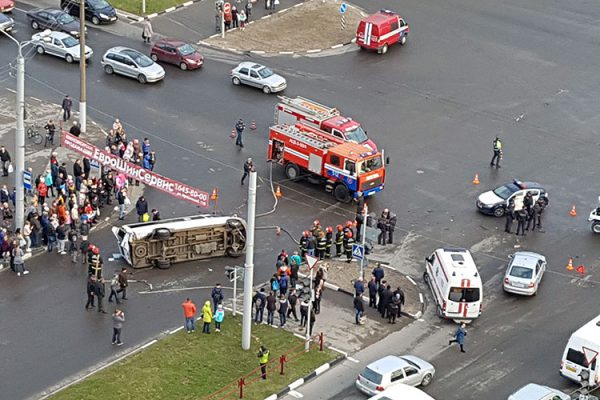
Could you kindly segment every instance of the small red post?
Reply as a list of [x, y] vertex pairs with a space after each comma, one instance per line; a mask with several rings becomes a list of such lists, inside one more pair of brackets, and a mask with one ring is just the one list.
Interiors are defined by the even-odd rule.
[[243, 397], [243, 387], [245, 386], [245, 382], [244, 378], [240, 378], [239, 382], [238, 380], [239, 394], [239, 398], [242, 399]]
[[322, 331], [319, 335], [319, 343], [320, 351], [323, 351], [324, 343], [324, 335]]
[[287, 360], [285, 355], [281, 355], [279, 360], [280, 364], [280, 375], [284, 375], [284, 367], [285, 363]]

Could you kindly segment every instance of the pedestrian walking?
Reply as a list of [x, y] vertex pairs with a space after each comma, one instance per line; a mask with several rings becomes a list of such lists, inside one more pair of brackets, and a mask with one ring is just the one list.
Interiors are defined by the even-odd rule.
[[261, 345], [257, 354], [257, 356], [259, 359], [259, 363], [261, 371], [261, 378], [264, 380], [268, 379], [267, 378], [267, 366], [269, 359], [270, 352], [269, 351], [265, 346]]
[[2, 162], [3, 176], [7, 176], [9, 175], [9, 171], [11, 164], [11, 158], [10, 154], [3, 145], [0, 148], [0, 162]]
[[108, 302], [113, 302], [113, 297], [118, 305], [122, 302], [118, 299], [119, 280], [119, 275], [118, 273], [114, 273], [112, 279], [111, 277], [110, 286], [110, 292]]
[[266, 298], [267, 320], [267, 324], [272, 325], [273, 325], [274, 314], [277, 308], [277, 300], [273, 291], [270, 291], [268, 296]]
[[69, 232], [68, 236], [69, 244], [69, 256], [71, 257], [72, 263], [77, 263], [78, 250], [77, 246], [78, 234], [76, 229], [70, 229]]
[[368, 284], [369, 298], [369, 307], [374, 308], [376, 308], [377, 300], [377, 292], [378, 286], [376, 280], [377, 279], [373, 276], [369, 282]]
[[293, 316], [295, 321], [298, 322], [299, 320], [297, 315], [296, 306], [297, 308], [298, 299], [297, 292], [295, 288], [293, 288], [288, 296], [288, 303], [289, 305], [286, 318], [287, 317], [288, 319], [292, 314]]
[[185, 322], [185, 328], [188, 334], [194, 332], [196, 328], [195, 323], [195, 317], [197, 310], [195, 305], [190, 298], [186, 298], [186, 300], [182, 304], [184, 314]]
[[85, 307], [86, 310], [93, 309], [95, 306], [94, 301], [95, 303], [95, 279], [93, 276], [89, 276], [88, 279], [86, 286], [87, 301]]
[[154, 34], [152, 26], [149, 18], [147, 17], [146, 16], [142, 23], [142, 36], [144, 43], [151, 43], [152, 38]]
[[516, 212], [517, 223], [517, 228], [516, 235], [520, 235], [519, 234], [520, 231], [522, 236], [526, 236], [525, 231], [525, 223], [527, 216], [527, 212], [525, 208], [522, 208], [522, 209]]
[[300, 326], [302, 327], [306, 327], [308, 316], [308, 310], [310, 302], [309, 298], [305, 298], [302, 302], [300, 306]]
[[455, 339], [449, 340], [449, 345], [450, 345], [454, 343], [458, 343], [460, 347], [460, 351], [464, 353], [465, 352], [464, 347], [465, 335], [466, 337], [467, 333], [466, 328], [465, 330], [466, 325], [465, 323], [461, 323], [461, 324], [457, 329], [453, 336], [454, 336]]
[[213, 316], [212, 310], [211, 306], [210, 301], [207, 300], [204, 305], [202, 309], [203, 329], [203, 333], [208, 334], [210, 334], [210, 326], [212, 322]]
[[508, 205], [505, 210], [505, 232], [507, 233], [511, 233], [512, 227], [513, 222], [515, 218], [515, 204], [514, 199], [510, 199]]
[[128, 278], [128, 272], [126, 267], [122, 267], [120, 272], [118, 275], [119, 288], [118, 293], [122, 293], [122, 300], [128, 300], [127, 296]]
[[72, 100], [68, 94], [63, 98], [61, 107], [63, 111], [63, 121], [68, 121], [71, 117], [72, 104]]
[[385, 208], [378, 220], [377, 227], [380, 232], [378, 236], [378, 244], [385, 246], [388, 237], [389, 223], [389, 209]]
[[240, 118], [238, 122], [237, 122], [235, 126], [236, 134], [236, 145], [243, 149], [244, 146], [242, 140], [243, 131], [245, 130], [245, 125], [243, 121], [244, 120]]
[[252, 302], [254, 306], [255, 311], [255, 315], [254, 322], [258, 324], [263, 322], [264, 311], [266, 304], [266, 297], [264, 293], [264, 288], [259, 289], [253, 297]]
[[58, 245], [57, 246], [57, 250], [60, 255], [66, 255], [66, 249], [67, 237], [68, 229], [65, 225], [64, 222], [61, 222], [56, 229], [56, 237]]
[[124, 187], [123, 189], [119, 190], [116, 197], [117, 197], [117, 201], [119, 206], [119, 220], [123, 220], [124, 219], [126, 214], [125, 211], [126, 204], [127, 200], [127, 191]]
[[356, 293], [354, 299], [353, 303], [355, 312], [355, 323], [358, 325], [363, 324], [361, 323], [364, 312], [364, 306], [362, 298], [362, 294], [360, 294]]
[[218, 304], [217, 309], [215, 312], [214, 316], [215, 324], [215, 328], [216, 332], [220, 332], [221, 330], [221, 325], [224, 319], [225, 313], [222, 304]]
[[244, 182], [249, 173], [255, 170], [255, 167], [252, 158], [248, 158], [243, 167], [244, 171], [243, 175], [241, 179], [241, 185], [244, 185]]
[[286, 323], [286, 318], [288, 313], [289, 307], [288, 301], [285, 295], [283, 294], [282, 294], [279, 299], [279, 306], [278, 311], [279, 315], [280, 327], [284, 327]]
[[24, 259], [23, 258], [25, 253], [21, 247], [17, 244], [12, 250], [12, 255], [14, 267], [14, 269], [17, 273], [17, 276], [25, 275], [29, 274], [29, 270], [25, 269], [24, 263]]
[[125, 316], [123, 311], [117, 308], [112, 315], [113, 328], [112, 343], [114, 345], [120, 346], [124, 344], [121, 340], [121, 334], [124, 322], [125, 322]]
[[496, 168], [501, 168], [500, 164], [500, 160], [502, 160], [503, 153], [502, 152], [502, 142], [498, 136], [496, 136], [493, 142], [493, 156], [490, 163], [490, 166], [496, 166]]
[[220, 283], [217, 283], [213, 288], [211, 292], [211, 296], [213, 303], [213, 309], [215, 313], [217, 309], [217, 306], [223, 302], [224, 298], [223, 290]]
[[103, 304], [103, 300], [105, 296], [105, 286], [103, 278], [100, 276], [96, 280], [94, 284], [94, 295], [95, 293], [98, 308], [98, 312], [106, 314], [106, 312], [104, 309]]
[[140, 196], [137, 201], [136, 204], [136, 212], [138, 216], [138, 222], [147, 222], [149, 218], [148, 209], [149, 211], [148, 203], [145, 198], [144, 196]]

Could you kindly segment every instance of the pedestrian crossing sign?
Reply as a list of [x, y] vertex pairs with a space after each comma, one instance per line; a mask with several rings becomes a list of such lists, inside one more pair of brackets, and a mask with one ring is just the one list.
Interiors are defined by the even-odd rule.
[[355, 258], [359, 260], [363, 260], [364, 256], [364, 247], [361, 245], [357, 244], [353, 244], [352, 250], [352, 254], [353, 258]]

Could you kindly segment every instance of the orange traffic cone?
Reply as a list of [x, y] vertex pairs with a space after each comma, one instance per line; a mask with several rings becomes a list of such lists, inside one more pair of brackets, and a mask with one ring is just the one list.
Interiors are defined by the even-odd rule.
[[479, 176], [480, 175], [476, 173], [472, 182], [472, 183], [476, 185], [480, 184]]
[[576, 207], [577, 206], [573, 205], [571, 211], [570, 210], [569, 215], [573, 217], [577, 216]]
[[212, 194], [211, 194], [210, 198], [212, 201], [216, 201], [218, 198], [217, 188], [213, 188]]
[[278, 185], [275, 192], [275, 196], [278, 198], [281, 198], [282, 196], [281, 190], [279, 185]]
[[236, 133], [235, 128], [233, 129], [232, 130], [230, 134], [230, 138], [232, 139], [236, 137]]
[[256, 128], [256, 124], [255, 120], [252, 120], [250, 127], [251, 130], [255, 130]]
[[566, 267], [566, 268], [568, 271], [572, 271], [574, 269], [573, 262], [573, 258], [569, 258], [568, 263]]

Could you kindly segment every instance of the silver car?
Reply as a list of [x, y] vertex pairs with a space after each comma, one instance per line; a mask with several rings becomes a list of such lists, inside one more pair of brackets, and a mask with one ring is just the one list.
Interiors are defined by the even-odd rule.
[[397, 356], [389, 355], [370, 364], [359, 374], [355, 382], [355, 386], [362, 392], [368, 395], [373, 396], [389, 388], [401, 383], [412, 386], [426, 386], [430, 384], [435, 373], [435, 368], [429, 363], [415, 356], [408, 355], [402, 356]]
[[5, 32], [9, 32], [13, 29], [14, 25], [14, 20], [10, 17], [0, 13], [0, 30], [1, 30]]
[[511, 293], [531, 296], [536, 295], [542, 278], [546, 268], [546, 257], [537, 253], [526, 251], [520, 251], [509, 256], [510, 261], [506, 271], [503, 283], [504, 290]]
[[231, 71], [232, 84], [237, 85], [244, 84], [262, 89], [265, 94], [280, 92], [284, 90], [287, 86], [286, 79], [281, 76], [274, 73], [268, 68], [262, 65], [251, 62], [243, 62]]
[[[45, 32], [32, 35], [32, 40], [38, 54], [43, 54], [47, 53], [64, 59], [69, 63], [80, 60], [80, 44], [79, 40], [64, 32], [52, 31], [47, 35]], [[92, 57], [93, 53], [92, 49], [85, 45], [85, 56], [86, 60]]]
[[165, 75], [164, 69], [147, 56], [136, 50], [120, 46], [111, 48], [103, 55], [101, 63], [104, 67], [104, 71], [108, 74], [115, 73], [135, 78], [141, 83], [161, 81]]
[[508, 400], [571, 400], [571, 396], [552, 388], [546, 386], [530, 383], [512, 394], [508, 398]]

